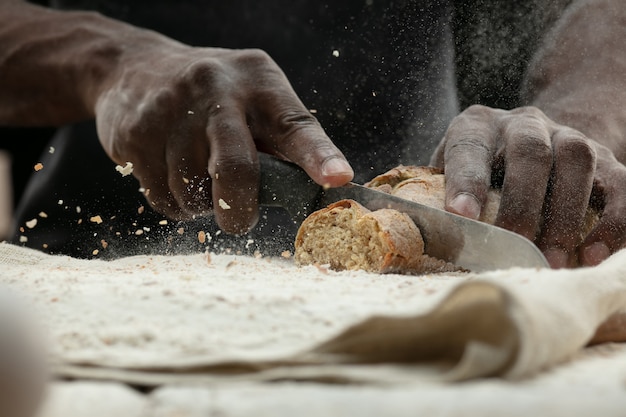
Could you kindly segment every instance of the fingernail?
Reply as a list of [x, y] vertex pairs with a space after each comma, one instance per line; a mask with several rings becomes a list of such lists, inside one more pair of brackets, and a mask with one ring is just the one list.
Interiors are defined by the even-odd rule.
[[479, 201], [474, 195], [467, 193], [461, 193], [456, 195], [447, 207], [448, 210], [454, 213], [467, 217], [474, 219], [478, 219], [480, 215], [481, 210], [481, 206]]
[[567, 267], [568, 263], [568, 254], [564, 251], [560, 249], [556, 248], [552, 248], [545, 251], [544, 255], [546, 259], [552, 268], [556, 269], [563, 268]]
[[350, 165], [344, 160], [340, 158], [332, 158], [325, 161], [322, 166], [322, 175], [327, 176], [335, 177], [336, 176], [344, 176], [349, 175], [353, 177], [354, 173]]
[[606, 244], [602, 242], [596, 242], [591, 245], [584, 248], [582, 252], [582, 262], [584, 265], [593, 266], [597, 265], [610, 256], [610, 250]]

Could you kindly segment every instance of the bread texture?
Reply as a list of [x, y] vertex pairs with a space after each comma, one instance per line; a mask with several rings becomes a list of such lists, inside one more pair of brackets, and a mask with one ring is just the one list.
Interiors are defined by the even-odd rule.
[[395, 273], [418, 274], [430, 272], [439, 272], [459, 270], [455, 266], [424, 254], [424, 243], [420, 232], [414, 223], [406, 214], [390, 209], [371, 211], [353, 200], [341, 200], [311, 214], [300, 227], [295, 242], [295, 261], [301, 265], [313, 264], [326, 265], [335, 270], [363, 270], [379, 273]]

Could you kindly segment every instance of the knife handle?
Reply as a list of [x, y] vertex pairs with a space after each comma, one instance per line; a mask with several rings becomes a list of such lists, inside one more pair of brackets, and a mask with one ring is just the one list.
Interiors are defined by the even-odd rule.
[[267, 154], [259, 153], [260, 167], [260, 181], [259, 204], [263, 206], [276, 207], [281, 207], [287, 210], [293, 220], [299, 223], [315, 210], [323, 188], [314, 182], [303, 169], [292, 163], [281, 160]]

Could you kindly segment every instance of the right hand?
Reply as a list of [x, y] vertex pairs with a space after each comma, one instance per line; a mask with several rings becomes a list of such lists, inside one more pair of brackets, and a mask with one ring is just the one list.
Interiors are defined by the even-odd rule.
[[[502, 198], [495, 224], [532, 239], [544, 253], [552, 267], [558, 268], [579, 265], [595, 265], [626, 245], [626, 191], [623, 186], [626, 181], [626, 167], [618, 161], [609, 149], [572, 128], [556, 123], [536, 107], [522, 107], [508, 111], [475, 105], [470, 107], [454, 119], [430, 162], [446, 170], [446, 209], [477, 220], [485, 203], [492, 178], [502, 178]], [[600, 219], [588, 235], [581, 238], [587, 208], [590, 203], [601, 212]]]
[[95, 108], [99, 137], [108, 155], [121, 166], [130, 161], [134, 166], [133, 174], [138, 178], [149, 202], [156, 210], [172, 218], [183, 219], [214, 212], [218, 225], [228, 233], [242, 234], [252, 228], [258, 220], [259, 167], [257, 149], [298, 164], [319, 184], [333, 187], [342, 185], [353, 178], [353, 170], [340, 152], [296, 95], [282, 71], [267, 54], [259, 50], [233, 50], [213, 48], [194, 48], [173, 42], [165, 45], [148, 46], [138, 51], [130, 58], [124, 56], [103, 89], [98, 92]]

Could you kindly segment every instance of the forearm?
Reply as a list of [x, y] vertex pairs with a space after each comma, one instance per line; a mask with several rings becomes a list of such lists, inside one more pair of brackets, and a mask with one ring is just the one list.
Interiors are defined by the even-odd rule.
[[549, 35], [544, 46], [539, 52], [529, 70], [526, 89], [526, 100], [528, 104], [539, 107], [554, 121], [577, 129], [589, 137], [610, 148], [622, 163], [626, 162], [626, 27], [626, 10], [623, 6], [623, 0], [575, 0], [559, 23]]
[[176, 45], [176, 43], [153, 32], [139, 29], [104, 17], [96, 13], [74, 12], [60, 12], [32, 5], [22, 1], [0, 0], [0, 125], [58, 125], [94, 117], [95, 103], [101, 91], [106, 88], [112, 74], [119, 70], [126, 56], [130, 54], [141, 54], [146, 47], [161, 45]]

